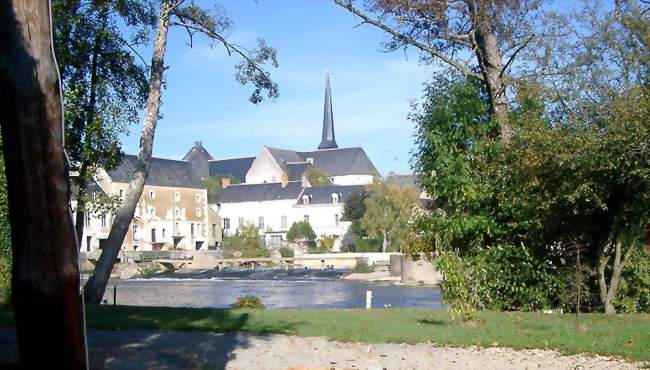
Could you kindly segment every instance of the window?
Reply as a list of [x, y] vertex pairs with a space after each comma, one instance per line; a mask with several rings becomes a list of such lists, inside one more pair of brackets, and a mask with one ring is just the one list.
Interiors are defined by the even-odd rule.
[[132, 239], [133, 241], [137, 241], [138, 240], [137, 231], [137, 225], [133, 225], [132, 228]]
[[100, 219], [101, 225], [101, 227], [106, 227], [106, 216], [107, 215], [103, 214]]
[[149, 192], [149, 198], [151, 199], [155, 199], [155, 191], [151, 190]]
[[181, 234], [179, 232], [179, 223], [175, 223], [175, 231], [176, 235], [177, 235]]
[[339, 194], [335, 193], [332, 193], [331, 196], [332, 198], [332, 202], [335, 203], [339, 203]]
[[165, 238], [166, 236], [166, 229], [162, 229], [162, 238]]
[[305, 204], [305, 205], [309, 204], [309, 200], [310, 200], [308, 195], [303, 195], [302, 200], [303, 204]]
[[284, 230], [287, 228], [287, 216], [281, 216], [281, 229]]
[[155, 209], [154, 207], [150, 207], [149, 210], [149, 215], [150, 217], [154, 217], [155, 215]]
[[89, 226], [90, 224], [90, 218], [88, 214], [86, 214], [88, 213], [84, 214], [84, 218], [85, 226]]
[[119, 190], [119, 198], [122, 199], [124, 198], [124, 190], [120, 189], [122, 190]]
[[213, 224], [211, 225], [212, 229], [212, 237], [215, 238], [216, 238], [217, 232], [217, 225], [215, 224]]
[[239, 217], [238, 220], [238, 226], [239, 228], [243, 228], [244, 224], [244, 219], [243, 217]]
[[282, 243], [282, 236], [280, 235], [271, 235], [270, 240], [270, 244], [273, 246], [280, 246]]
[[151, 242], [154, 243], [156, 242], [156, 230], [157, 229], [153, 228], [151, 230]]
[[180, 201], [180, 192], [175, 192], [174, 197], [176, 202]]
[[308, 215], [304, 215], [304, 221], [308, 223], [309, 223], [310, 220]]
[[196, 208], [195, 211], [196, 216], [199, 217], [201, 216], [201, 210], [200, 208]]
[[201, 200], [200, 194], [196, 194], [195, 197], [195, 199], [196, 203], [200, 203], [200, 198]]
[[264, 217], [260, 216], [258, 219], [258, 227], [259, 229], [263, 229], [264, 227]]
[[230, 219], [228, 218], [224, 218], [223, 221], [223, 226], [224, 230], [229, 230], [230, 228]]
[[194, 223], [190, 223], [191, 227], [191, 236], [194, 237], [195, 235], [195, 227]]
[[175, 212], [174, 213], [177, 218], [179, 215], [179, 209], [175, 209]]
[[335, 225], [339, 226], [337, 225], [339, 225], [339, 216], [340, 215], [336, 214], [334, 216]]

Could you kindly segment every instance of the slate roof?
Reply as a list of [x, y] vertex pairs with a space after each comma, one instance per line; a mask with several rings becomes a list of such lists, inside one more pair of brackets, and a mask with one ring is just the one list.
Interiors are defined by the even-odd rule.
[[289, 181], [301, 181], [303, 173], [312, 165], [304, 161], [299, 163], [290, 163], [286, 165], [287, 173]]
[[[154, 157], [151, 161], [150, 171], [146, 180], [145, 184], [149, 185], [191, 188], [206, 188], [201, 179], [193, 170], [190, 162], [184, 161], [164, 159]], [[133, 173], [135, 172], [137, 163], [137, 156], [133, 155], [125, 155], [122, 161], [117, 167], [107, 172], [114, 182], [129, 183], [132, 179]]]
[[266, 201], [276, 200], [297, 199], [303, 189], [300, 181], [291, 181], [283, 188], [281, 183], [246, 184], [231, 185], [221, 190], [218, 195], [217, 200], [220, 203], [234, 203], [243, 202]]
[[186, 154], [182, 159], [191, 163], [192, 167], [199, 177], [204, 178], [209, 177], [209, 168], [208, 161], [214, 159], [209, 153], [202, 145], [201, 141], [197, 141], [194, 145]]
[[[339, 194], [339, 203], [344, 203], [352, 193], [359, 192], [363, 192], [365, 188], [363, 185], [350, 185], [346, 186], [338, 185], [330, 185], [332, 186], [316, 187], [306, 187], [301, 197], [306, 195], [310, 197], [309, 204], [329, 204], [333, 203], [332, 196], [333, 192]], [[303, 204], [302, 199], [298, 199], [296, 204]]]
[[379, 173], [362, 148], [358, 147], [329, 149], [306, 152], [301, 152], [290, 150], [267, 147], [271, 154], [281, 166], [286, 167], [290, 166], [299, 162], [307, 162], [310, 157], [313, 161], [313, 166], [318, 168], [324, 171], [331, 176], [358, 175], [366, 175], [379, 176]]
[[[87, 183], [86, 188], [86, 194], [91, 195], [94, 193], [103, 195], [107, 195], [104, 191], [94, 180], [91, 180]], [[78, 186], [75, 181], [71, 181], [71, 192], [73, 199], [78, 193]]]
[[321, 150], [309, 152], [300, 152], [299, 154], [305, 158], [313, 158], [313, 165], [332, 176], [355, 175], [367, 175], [378, 176], [379, 173], [362, 148], [357, 147], [345, 148]]
[[400, 187], [409, 186], [413, 187], [417, 192], [422, 192], [422, 190], [417, 177], [415, 174], [402, 174], [390, 173], [386, 178], [385, 183], [391, 185], [395, 185]]
[[237, 158], [214, 160], [209, 161], [209, 176], [233, 176], [243, 183], [246, 179], [246, 175], [256, 157], [243, 157], [241, 158]]

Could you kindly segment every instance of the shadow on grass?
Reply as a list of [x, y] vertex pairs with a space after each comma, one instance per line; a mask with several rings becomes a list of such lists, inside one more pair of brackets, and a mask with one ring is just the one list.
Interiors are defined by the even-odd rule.
[[435, 319], [420, 319], [416, 321], [420, 324], [431, 325], [435, 325], [444, 326], [448, 325], [448, 323], [444, 321]]
[[[251, 320], [251, 315], [245, 311], [221, 309], [197, 309], [158, 307], [98, 306], [88, 305], [86, 310], [87, 314], [89, 360], [91, 369], [150, 368], [158, 369], [181, 368], [210, 369], [225, 369], [227, 363], [235, 358], [234, 350], [249, 347], [251, 336], [241, 334], [247, 332], [257, 335], [254, 340], [264, 340], [274, 333], [285, 334], [292, 331], [295, 324], [281, 322], [268, 325], [261, 320]], [[1, 343], [15, 348], [15, 336], [10, 335]], [[0, 364], [9, 364], [15, 361], [15, 355], [8, 358], [0, 358]], [[6, 317], [5, 325], [11, 323]], [[6, 355], [4, 349], [0, 354]]]

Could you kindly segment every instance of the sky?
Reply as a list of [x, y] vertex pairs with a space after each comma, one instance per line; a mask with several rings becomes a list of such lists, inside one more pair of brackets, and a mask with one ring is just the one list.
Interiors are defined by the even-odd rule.
[[[166, 89], [163, 93], [161, 112], [163, 117], [158, 123], [154, 145], [154, 156], [180, 160], [196, 141], [200, 141], [215, 159], [256, 155], [266, 146], [304, 151], [316, 149], [321, 139], [326, 71], [330, 73], [336, 140], [340, 147], [362, 146], [379, 171], [384, 175], [391, 171], [402, 173], [410, 172], [409, 160], [413, 144], [414, 124], [407, 119], [413, 101], [422, 97], [423, 83], [431, 77], [431, 67], [420, 65], [417, 50], [387, 53], [381, 50], [381, 42], [388, 39], [383, 32], [367, 25], [356, 27], [358, 19], [329, 0], [223, 0], [219, 2], [235, 24], [228, 33], [231, 42], [251, 48], [256, 46], [259, 37], [278, 50], [279, 69], [270, 68], [272, 77], [279, 85], [280, 97], [254, 105], [248, 101], [253, 87], [240, 85], [234, 78], [237, 57], [229, 57], [221, 46], [211, 47], [205, 38], [195, 37], [192, 49], [187, 45], [187, 33], [177, 28], [170, 32], [166, 57]], [[130, 136], [122, 138], [126, 154], [137, 153], [141, 123], [132, 126]], [[211, 7], [216, 1], [200, 0], [201, 5]]]

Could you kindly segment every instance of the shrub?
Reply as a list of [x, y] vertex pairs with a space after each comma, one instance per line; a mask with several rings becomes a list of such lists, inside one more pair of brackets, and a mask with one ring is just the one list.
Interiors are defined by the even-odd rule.
[[636, 248], [625, 263], [622, 274], [621, 282], [615, 304], [621, 312], [643, 312], [647, 313], [650, 312], [650, 252], [642, 248]]
[[291, 242], [302, 241], [313, 241], [316, 239], [316, 235], [308, 221], [300, 221], [292, 224], [292, 225], [287, 233], [287, 240]]
[[250, 258], [252, 257], [257, 258], [270, 257], [270, 251], [265, 246], [259, 234], [259, 229], [255, 226], [251, 224], [246, 224], [233, 235], [224, 237], [223, 244], [223, 253], [226, 258], [229, 258], [233, 256], [234, 252], [241, 252], [241, 257]]
[[289, 258], [294, 257], [294, 250], [288, 247], [283, 246], [279, 248], [279, 251], [280, 255], [284, 258]]
[[324, 236], [320, 241], [320, 247], [326, 251], [327, 252], [331, 252], [334, 246], [336, 239], [333, 237], [328, 236]]
[[265, 307], [258, 296], [247, 295], [238, 298], [231, 306], [232, 308], [237, 309], [249, 308], [250, 309], [264, 309]]
[[478, 315], [478, 297], [472, 276], [471, 268], [456, 254], [451, 252], [445, 252], [440, 254], [436, 260], [436, 266], [443, 274], [444, 278], [440, 283], [440, 288], [442, 292], [442, 301], [447, 304], [450, 315], [453, 320], [462, 323], [476, 323], [481, 321]]
[[331, 185], [332, 183], [327, 173], [315, 167], [312, 167], [307, 169], [304, 173], [305, 177], [312, 187], [321, 187]]
[[375, 271], [374, 266], [369, 266], [366, 262], [360, 261], [358, 261], [353, 271], [356, 273], [370, 273]]
[[359, 253], [366, 252], [381, 252], [381, 242], [375, 239], [370, 238], [366, 239], [362, 238], [354, 238], [353, 242], [354, 246], [354, 251]]

